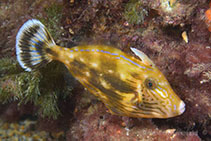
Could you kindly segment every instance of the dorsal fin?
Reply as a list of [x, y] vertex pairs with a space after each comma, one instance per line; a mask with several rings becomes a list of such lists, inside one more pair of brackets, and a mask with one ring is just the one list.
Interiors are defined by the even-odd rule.
[[135, 48], [130, 47], [131, 51], [140, 58], [142, 62], [146, 65], [148, 65], [154, 67], [155, 67], [155, 64], [153, 62], [146, 54], [139, 50]]

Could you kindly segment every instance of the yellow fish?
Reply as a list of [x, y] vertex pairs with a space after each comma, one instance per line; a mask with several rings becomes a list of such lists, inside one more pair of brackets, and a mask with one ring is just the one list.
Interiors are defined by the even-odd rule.
[[90, 45], [76, 46], [72, 48], [66, 48], [57, 46], [49, 33], [43, 24], [39, 21], [35, 19], [27, 21], [20, 29], [16, 37], [16, 51], [17, 59], [22, 68], [23, 68], [27, 71], [32, 71], [40, 67], [53, 60], [57, 60], [65, 64], [72, 75], [85, 87], [93, 94], [99, 97], [112, 114], [131, 117], [152, 118], [167, 118], [177, 116], [181, 114], [185, 111], [185, 103], [177, 96], [164, 76], [150, 59], [142, 52], [132, 47], [131, 50], [139, 59], [127, 54], [116, 48], [110, 46], [100, 45]]

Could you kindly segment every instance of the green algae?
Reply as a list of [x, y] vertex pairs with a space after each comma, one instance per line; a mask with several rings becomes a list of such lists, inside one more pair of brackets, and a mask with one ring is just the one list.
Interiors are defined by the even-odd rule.
[[0, 86], [0, 102], [4, 104], [8, 102], [9, 101], [11, 101], [11, 97], [12, 97], [11, 93], [11, 89], [7, 87], [5, 88], [1, 88]]
[[[18, 105], [25, 104], [29, 102], [34, 104], [35, 106], [39, 107], [38, 114], [43, 117], [47, 117], [51, 118], [56, 119], [61, 113], [58, 107], [58, 100], [64, 100], [71, 95], [72, 88], [71, 84], [68, 84], [65, 79], [66, 79], [64, 75], [67, 71], [63, 64], [57, 62], [53, 62], [49, 64], [43, 68], [39, 70], [30, 72], [25, 72], [14, 58], [2, 58], [0, 61], [0, 102], [4, 104], [14, 101], [18, 101]], [[39, 19], [47, 28], [51, 34], [56, 41], [60, 37], [62, 32], [61, 27], [62, 11], [63, 7], [61, 3], [56, 3], [52, 2], [52, 3], [44, 7], [44, 14], [38, 15], [35, 18]]]
[[[49, 117], [54, 119], [58, 119], [56, 118], [61, 114], [57, 104], [58, 100], [58, 96], [56, 92], [52, 91], [54, 92], [50, 92], [49, 90], [49, 92], [43, 95], [41, 99], [40, 97], [40, 100], [36, 102], [39, 102], [37, 103], [40, 107], [39, 111], [38, 111], [40, 115], [42, 115], [44, 117]], [[45, 103], [47, 104], [42, 104]]]
[[137, 0], [131, 0], [126, 4], [125, 9], [124, 16], [127, 21], [131, 24], [142, 24], [144, 21], [146, 16], [148, 16], [148, 12], [146, 7], [143, 6], [141, 1]]
[[2, 58], [1, 60], [0, 58], [0, 87], [0, 102], [2, 103], [6, 103], [13, 100], [17, 98], [14, 98], [15, 86], [15, 75], [21, 72], [21, 68], [19, 66], [18, 68], [18, 63], [13, 59], [6, 58]]
[[0, 64], [1, 68], [0, 70], [1, 74], [0, 83], [0, 102], [4, 104], [10, 102], [14, 101], [18, 101], [18, 105], [25, 104], [29, 102], [34, 104], [35, 106], [39, 107], [38, 114], [43, 117], [47, 117], [55, 119], [61, 114], [58, 105], [58, 100], [62, 99], [63, 100], [67, 98], [71, 94], [72, 88], [71, 84], [69, 84], [65, 81], [65, 77], [64, 75], [67, 71], [63, 64], [57, 62], [53, 62], [49, 64], [45, 67], [37, 71], [27, 72], [23, 71], [18, 64], [14, 59], [5, 58], [0, 60]]
[[17, 75], [16, 78], [17, 93], [18, 93], [17, 98], [18, 99], [20, 100], [19, 105], [23, 103], [26, 104], [28, 102], [34, 102], [38, 101], [40, 95], [41, 95], [39, 83], [40, 83], [42, 75], [38, 72], [34, 71], [36, 72], [23, 72]]
[[61, 4], [58, 4], [54, 3], [44, 9], [46, 16], [47, 17], [35, 17], [39, 20], [45, 25], [51, 34], [54, 39], [56, 40], [61, 37], [62, 29], [61, 31], [61, 26], [62, 12], [62, 8], [63, 8]]
[[0, 61], [0, 77], [3, 77], [4, 74], [13, 74], [21, 72], [21, 68], [19, 67], [18, 66], [18, 62], [13, 59], [5, 58], [1, 58]]
[[18, 62], [14, 59], [4, 58], [0, 60], [0, 72], [1, 76], [0, 81], [1, 88], [0, 89], [0, 101], [4, 103], [14, 100], [19, 100], [19, 104], [23, 103], [21, 102], [28, 103], [26, 102], [37, 100], [37, 95], [39, 95], [40, 94], [39, 87], [40, 76], [38, 72], [31, 72], [33, 73], [25, 72], [21, 72], [23, 71], [18, 64]]

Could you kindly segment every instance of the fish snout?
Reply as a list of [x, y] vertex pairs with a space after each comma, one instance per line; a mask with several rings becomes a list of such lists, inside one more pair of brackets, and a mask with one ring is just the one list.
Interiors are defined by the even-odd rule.
[[178, 111], [180, 116], [183, 112], [184, 114], [185, 108], [185, 104], [182, 100], [179, 105]]

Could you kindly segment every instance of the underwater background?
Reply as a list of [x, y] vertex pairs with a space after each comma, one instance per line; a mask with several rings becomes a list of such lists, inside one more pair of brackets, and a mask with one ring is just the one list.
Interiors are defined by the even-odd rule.
[[[211, 47], [211, 36], [210, 29], [211, 25], [210, 0], [204, 0], [117, 0], [26, 0], [1, 0], [0, 3], [0, 140], [68, 140], [144, 140], [148, 141], [179, 140], [185, 140], [194, 141], [211, 139]], [[46, 26], [58, 45], [70, 48], [79, 44], [102, 44], [114, 46], [127, 53], [132, 55], [129, 48], [134, 47], [146, 53], [163, 73], [166, 77], [174, 90], [178, 95], [186, 104], [186, 111], [181, 115], [177, 117], [166, 119], [155, 119], [133, 118], [118, 116], [110, 114], [104, 105], [98, 98], [91, 94], [75, 79], [69, 73], [63, 64], [55, 61], [37, 71], [31, 72], [25, 72], [19, 65], [16, 59], [15, 50], [15, 41], [16, 35], [19, 29], [27, 20], [33, 18], [38, 19]]]

